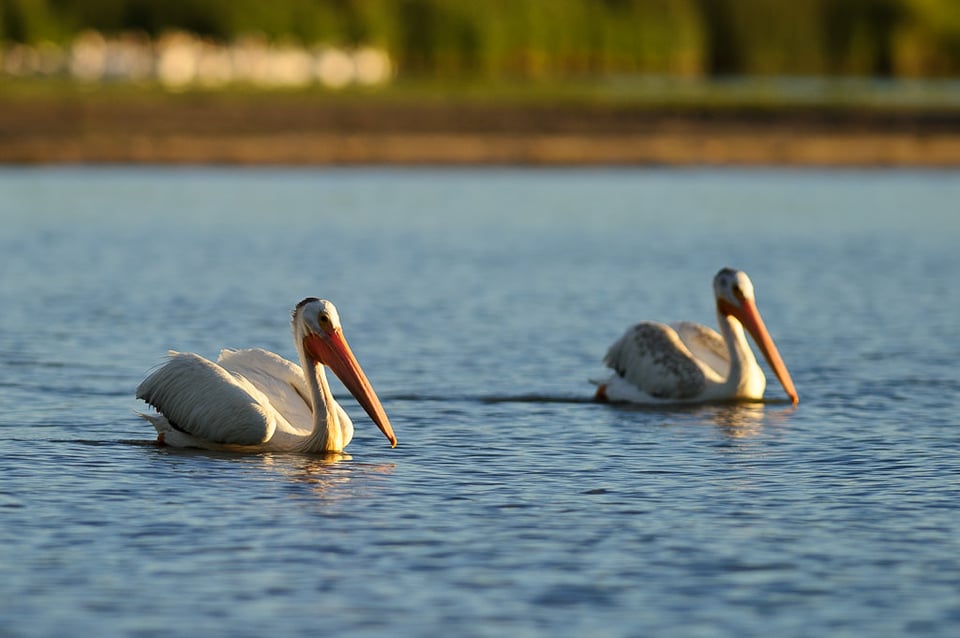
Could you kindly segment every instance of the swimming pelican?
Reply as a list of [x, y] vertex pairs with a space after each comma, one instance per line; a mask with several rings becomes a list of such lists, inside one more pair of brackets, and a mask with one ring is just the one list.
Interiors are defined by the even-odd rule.
[[767, 381], [744, 335], [744, 327], [750, 333], [793, 403], [798, 404], [798, 396], [788, 371], [756, 307], [753, 286], [746, 272], [725, 268], [716, 273], [713, 283], [721, 334], [705, 326], [690, 322], [671, 323], [643, 322], [630, 328], [608, 350], [603, 362], [615, 373], [598, 385], [595, 397], [599, 400], [647, 404], [707, 402], [722, 400], [761, 400]]
[[263, 349], [222, 350], [216, 364], [196, 354], [171, 352], [168, 362], [148, 376], [137, 388], [137, 397], [157, 409], [158, 415], [140, 414], [156, 427], [159, 442], [171, 446], [249, 452], [272, 451], [321, 452], [341, 452], [353, 437], [353, 424], [344, 410], [334, 399], [323, 368], [329, 366], [395, 448], [397, 440], [380, 402], [344, 337], [336, 308], [331, 302], [311, 297], [303, 300], [296, 306], [292, 318], [292, 331], [301, 366]]

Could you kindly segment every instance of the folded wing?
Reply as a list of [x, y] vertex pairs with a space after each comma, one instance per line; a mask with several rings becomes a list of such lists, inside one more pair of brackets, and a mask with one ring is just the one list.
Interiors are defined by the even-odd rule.
[[272, 406], [296, 429], [309, 431], [312, 427], [313, 415], [309, 397], [310, 391], [300, 366], [269, 351], [257, 348], [236, 350], [224, 349], [220, 354], [217, 363], [226, 370], [247, 380], [266, 396]]
[[276, 429], [276, 416], [268, 398], [247, 380], [196, 354], [171, 352], [168, 362], [147, 377], [137, 388], [137, 397], [155, 408], [165, 417], [172, 427], [203, 440], [222, 444], [254, 445], [269, 441]]
[[673, 328], [665, 324], [654, 322], [643, 322], [627, 330], [624, 335], [611, 346], [604, 359], [604, 363], [633, 385], [653, 397], [678, 400], [696, 397], [704, 390], [706, 383], [704, 372], [694, 359], [690, 351]]
[[680, 321], [669, 324], [676, 332], [680, 339], [694, 357], [704, 364], [710, 367], [719, 377], [724, 378], [728, 376], [730, 367], [729, 350], [720, 333], [711, 328], [695, 322]]

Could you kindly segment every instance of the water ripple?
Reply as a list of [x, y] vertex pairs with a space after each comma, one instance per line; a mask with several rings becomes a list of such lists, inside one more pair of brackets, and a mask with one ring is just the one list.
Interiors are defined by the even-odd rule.
[[[16, 635], [432, 635], [954, 635], [960, 625], [955, 596], [960, 574], [960, 450], [956, 324], [960, 304], [949, 275], [959, 271], [958, 181], [948, 173], [721, 171], [575, 171], [200, 170], [46, 168], [0, 172], [0, 213], [16, 211], [0, 244], [7, 259], [0, 278], [0, 460], [1, 633]], [[228, 454], [157, 447], [151, 426], [134, 415], [136, 384], [172, 348], [215, 357], [220, 347], [263, 346], [293, 358], [288, 306], [309, 293], [335, 299], [353, 346], [389, 413], [401, 444], [391, 450], [355, 401], [334, 382], [338, 399], [356, 423], [356, 437], [344, 455]], [[611, 340], [640, 319], [713, 321], [708, 276], [732, 261], [754, 274], [762, 309], [802, 394], [798, 407], [784, 400], [772, 377], [766, 403], [649, 407], [597, 404], [589, 380]], [[323, 267], [303, 268], [321, 238]]]

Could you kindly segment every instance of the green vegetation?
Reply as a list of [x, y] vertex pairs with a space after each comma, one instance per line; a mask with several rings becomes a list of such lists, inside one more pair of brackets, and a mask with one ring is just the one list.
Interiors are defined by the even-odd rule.
[[66, 43], [80, 30], [95, 29], [109, 35], [134, 30], [155, 36], [169, 29], [182, 29], [220, 40], [231, 40], [249, 33], [260, 33], [272, 40], [340, 45], [369, 44], [387, 49], [404, 76], [451, 80], [551, 79], [601, 75], [659, 74], [688, 77], [739, 75], [834, 75], [900, 77], [944, 77], [960, 74], [960, 3], [956, 0], [277, 0], [199, 0], [172, 2], [153, 0], [0, 0], [0, 40], [32, 43], [47, 41]]

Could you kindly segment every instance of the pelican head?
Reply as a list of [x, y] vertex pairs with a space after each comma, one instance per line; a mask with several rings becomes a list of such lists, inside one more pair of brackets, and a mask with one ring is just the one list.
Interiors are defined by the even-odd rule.
[[294, 337], [297, 346], [305, 355], [305, 359], [314, 365], [320, 364], [325, 365], [339, 378], [395, 448], [397, 441], [389, 421], [378, 398], [366, 376], [353, 354], [343, 334], [337, 309], [330, 301], [311, 297], [303, 300], [296, 306], [292, 317]]
[[756, 305], [753, 284], [745, 272], [723, 267], [714, 278], [714, 288], [718, 312], [723, 316], [732, 316], [741, 323], [754, 340], [786, 392], [794, 404], [798, 404], [798, 396], [789, 373], [765, 325]]

